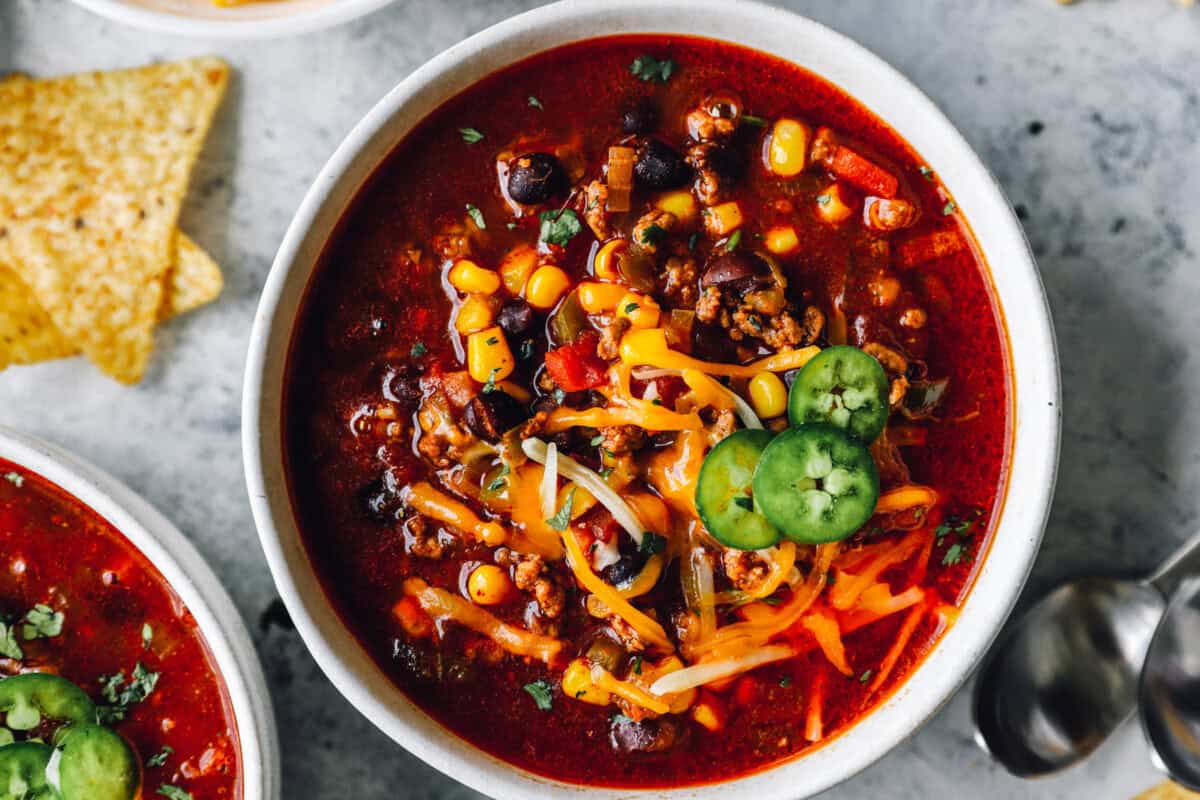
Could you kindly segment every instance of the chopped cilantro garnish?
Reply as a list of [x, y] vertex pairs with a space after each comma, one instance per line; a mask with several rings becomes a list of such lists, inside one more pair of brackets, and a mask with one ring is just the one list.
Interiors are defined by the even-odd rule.
[[933, 170], [924, 164], [919, 167], [920, 174], [927, 180], [933, 181]]
[[146, 760], [145, 765], [148, 768], [153, 768], [163, 766], [168, 758], [174, 751], [170, 746], [163, 746], [159, 752], [151, 756]]
[[687, 247], [689, 251], [693, 251], [698, 243], [699, 234], [694, 232], [689, 237], [687, 243]]
[[595, 435], [590, 441], [590, 445], [596, 447], [600, 446], [604, 440], [604, 435]]
[[508, 464], [504, 462], [501, 467], [495, 478], [487, 485], [486, 490], [492, 492], [498, 491], [506, 485], [506, 477], [510, 474], [511, 470]]
[[779, 680], [779, 686], [784, 688], [789, 687], [792, 683], [792, 678], [789, 676], [785, 676]]
[[953, 201], [948, 201], [945, 205], [942, 210], [943, 215], [948, 216], [954, 214], [957, 210], [957, 204]]
[[465, 207], [468, 214], [477, 227], [481, 230], [485, 230], [487, 226], [483, 213], [477, 206], [468, 203]]
[[646, 530], [643, 534], [643, 539], [638, 548], [640, 553], [647, 555], [654, 555], [662, 552], [666, 549], [667, 540], [663, 537]]
[[192, 794], [176, 786], [167, 784], [163, 784], [157, 789], [156, 794], [163, 796], [171, 800], [194, 800]]
[[615, 713], [610, 716], [610, 722], [617, 724], [625, 723], [634, 721], [629, 717], [621, 713]]
[[773, 595], [768, 597], [764, 598], [760, 601], [763, 603], [770, 606], [778, 606], [782, 604], [782, 599]]
[[758, 127], [764, 127], [769, 123], [766, 119], [758, 116], [747, 114], [742, 114], [742, 120], [747, 124]]
[[650, 55], [639, 55], [630, 65], [629, 70], [636, 77], [646, 82], [654, 81], [665, 84], [677, 70], [675, 62], [669, 58], [660, 60]]
[[517, 227], [517, 222], [511, 222], [506, 223], [506, 228], [511, 231], [515, 230]]
[[23, 639], [28, 641], [40, 638], [48, 638], [55, 637], [61, 634], [65, 617], [62, 612], [57, 612], [45, 604], [37, 604], [25, 614], [22, 632]]
[[544, 711], [548, 711], [552, 709], [552, 689], [550, 684], [546, 680], [539, 679], [523, 686], [523, 690], [529, 694], [534, 700], [539, 710]]
[[623, 309], [623, 313], [627, 314], [631, 314], [639, 308], [639, 304], [634, 302], [630, 302], [625, 305]]
[[947, 550], [943, 557], [942, 562], [943, 566], [951, 566], [959, 564], [963, 560], [964, 554], [964, 545], [960, 543], [953, 543]]
[[565, 531], [570, 522], [572, 507], [573, 507], [576, 488], [573, 486], [567, 495], [563, 505], [555, 515], [545, 520], [546, 524], [553, 529], [559, 532]]
[[822, 206], [825, 206], [832, 202], [832, 198], [828, 193], [824, 193], [817, 196], [816, 199], [817, 203]]
[[742, 231], [739, 229], [734, 232], [726, 241], [725, 248], [728, 251], [734, 251], [738, 246], [742, 237]]
[[530, 95], [528, 98], [528, 106], [541, 110], [545, 107], [536, 96]]
[[410, 357], [415, 358], [419, 358], [429, 352], [426, 346], [422, 341], [417, 341], [412, 346], [410, 350]]
[[640, 233], [640, 242], [645, 245], [656, 246], [662, 242], [666, 236], [667, 232], [664, 228], [656, 224], [650, 224]]
[[566, 396], [566, 392], [560, 388], [556, 388], [553, 392], [553, 398], [556, 404], [561, 405], [565, 402]]
[[630, 669], [633, 674], [642, 675], [643, 656], [636, 655], [631, 658]]
[[486, 395], [498, 390], [495, 381], [496, 374], [500, 371], [500, 367], [493, 367], [489, 373], [488, 378], [480, 391]]
[[130, 706], [143, 702], [154, 690], [162, 674], [146, 669], [142, 663], [137, 662], [127, 683], [123, 671], [100, 679], [102, 696], [109, 705], [99, 709], [101, 721], [106, 724], [123, 720]]
[[539, 214], [540, 223], [539, 240], [546, 243], [565, 247], [575, 235], [581, 232], [582, 226], [574, 210], [568, 209], [563, 209], [556, 211], [544, 211]]
[[869, 669], [863, 672], [859, 677], [859, 683], [865, 684], [869, 681], [873, 673], [873, 670]]
[[487, 346], [496, 346], [499, 342], [499, 338], [495, 336], [490, 336], [486, 341]]
[[4, 620], [0, 618], [0, 657], [2, 657], [19, 661], [23, 659], [24, 655], [17, 638], [15, 625], [6, 624]]
[[534, 350], [534, 342], [530, 339], [526, 339], [520, 343], [518, 350], [518, 357], [522, 360], [527, 360], [533, 356]]
[[14, 471], [9, 471], [4, 474], [4, 478], [13, 485], [18, 488], [22, 488], [24, 481], [24, 476]]
[[468, 144], [474, 144], [483, 140], [484, 134], [478, 130], [472, 127], [465, 127], [463, 128], [459, 128], [459, 132], [464, 142]]

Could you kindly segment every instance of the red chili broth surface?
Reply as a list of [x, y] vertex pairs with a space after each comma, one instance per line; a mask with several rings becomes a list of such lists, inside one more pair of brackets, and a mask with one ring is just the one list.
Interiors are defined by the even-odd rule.
[[[388, 466], [402, 483], [423, 479], [427, 470], [408, 441], [381, 445], [355, 437], [349, 424], [359, 410], [377, 401], [382, 367], [419, 342], [430, 350], [424, 363], [459, 370], [446, 293], [437, 270], [394, 269], [405, 241], [429, 241], [438, 221], [474, 203], [488, 220], [488, 243], [474, 259], [491, 267], [518, 241], [530, 241], [530, 219], [509, 232], [510, 213], [497, 189], [494, 155], [518, 139], [581, 139], [589, 164], [602, 158], [632, 97], [656, 97], [664, 120], [674, 120], [708, 91], [731, 90], [740, 95], [747, 112], [770, 120], [784, 114], [834, 128], [857, 149], [899, 176], [903, 192], [918, 198], [925, 213], [911, 235], [953, 228], [970, 242], [970, 231], [957, 213], [942, 213], [950, 197], [923, 168], [924, 162], [895, 132], [840, 89], [791, 63], [738, 46], [700, 39], [656, 36], [595, 39], [534, 56], [483, 80], [437, 109], [399, 144], [346, 213], [308, 289], [289, 357], [284, 426], [290, 486], [309, 556], [344, 621], [385, 672], [424, 710], [465, 740], [526, 770], [571, 782], [632, 787], [665, 787], [727, 780], [794, 757], [813, 748], [803, 736], [807, 692], [816, 673], [824, 673], [826, 741], [863, 717], [909, 677], [946, 629], [933, 614], [926, 614], [885, 685], [868, 698], [865, 687], [907, 615], [900, 613], [846, 635], [847, 657], [856, 674], [849, 679], [831, 670], [818, 651], [750, 673], [724, 731], [711, 735], [696, 726], [686, 746], [664, 753], [620, 754], [607, 745], [610, 710], [557, 698], [551, 711], [538, 711], [522, 686], [542, 677], [556, 686], [560, 675], [511, 657], [462, 681], [420, 681], [400, 646], [402, 633], [391, 612], [406, 576], [419, 575], [435, 585], [456, 587], [488, 551], [463, 547], [452, 557], [430, 562], [408, 555], [403, 530], [374, 523], [361, 512], [361, 492]], [[930, 313], [927, 327], [899, 343], [928, 364], [929, 375], [950, 377], [952, 391], [927, 431], [927, 447], [903, 449], [914, 480], [937, 488], [947, 509], [981, 509], [986, 522], [957, 564], [942, 564], [949, 543], [938, 542], [923, 583], [949, 605], [962, 606], [1002, 502], [1011, 424], [1006, 342], [983, 262], [973, 247], [898, 274], [902, 302], [918, 298]], [[823, 226], [799, 213], [800, 250], [781, 259], [791, 284], [807, 300], [825, 308], [840, 294], [852, 337], [865, 338], [878, 329], [899, 330], [894, 313], [874, 309], [860, 277], [873, 265], [859, 231]], [[760, 232], [779, 216], [768, 206], [780, 187], [756, 164], [734, 194], [754, 222], [745, 235]], [[646, 52], [673, 59], [678, 68], [667, 85], [639, 81], [629, 73], [630, 62]], [[583, 274], [593, 237], [583, 234], [570, 243], [561, 265], [576, 279]], [[790, 184], [797, 191], [817, 191], [817, 176], [802, 175]], [[485, 133], [482, 143], [465, 144], [458, 130], [470, 127]], [[459, 632], [449, 628], [442, 650], [453, 651]], [[887, 574], [901, 587], [908, 567]]]
[[[0, 459], [0, 610], [16, 620], [36, 604], [44, 604], [65, 616], [61, 635], [20, 642], [25, 657], [20, 663], [0, 658], [0, 676], [25, 670], [56, 673], [78, 684], [99, 706], [106, 705], [100, 690], [100, 679], [122, 671], [127, 679], [137, 663], [160, 675], [156, 687], [142, 703], [131, 706], [126, 718], [113, 727], [133, 745], [143, 763], [171, 747], [162, 765], [145, 767], [143, 793], [149, 796], [165, 783], [185, 790], [198, 800], [213, 798], [233, 800], [242, 796], [239, 747], [233, 711], [204, 639], [192, 616], [159, 572], [119, 531], [90, 509], [52, 483], [22, 467]], [[150, 644], [143, 642], [143, 625], [150, 625]]]

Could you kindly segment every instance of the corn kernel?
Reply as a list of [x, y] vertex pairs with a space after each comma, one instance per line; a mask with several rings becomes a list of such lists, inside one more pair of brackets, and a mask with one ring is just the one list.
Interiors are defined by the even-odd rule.
[[482, 295], [472, 294], [467, 297], [459, 307], [455, 319], [455, 330], [464, 335], [492, 326], [494, 318], [494, 313], [491, 303]]
[[830, 224], [838, 224], [851, 216], [852, 210], [846, 202], [839, 184], [835, 183], [828, 186], [822, 193], [817, 196], [817, 212], [822, 220]]
[[782, 380], [773, 372], [765, 371], [757, 374], [750, 380], [748, 388], [751, 404], [756, 414], [763, 419], [769, 419], [780, 416], [787, 411], [788, 393]]
[[574, 659], [563, 673], [562, 689], [565, 696], [594, 705], [605, 706], [612, 700], [609, 692], [595, 687], [592, 682], [590, 669], [584, 659]]
[[782, 118], [774, 124], [767, 149], [767, 164], [771, 172], [782, 177], [793, 177], [806, 169], [812, 130], [805, 124], [794, 119]]
[[579, 284], [577, 290], [580, 304], [586, 313], [593, 314], [608, 313], [614, 311], [627, 292], [627, 288], [619, 284], [588, 281]]
[[772, 227], [765, 234], [765, 245], [770, 252], [777, 255], [783, 255], [793, 252], [799, 245], [798, 237], [795, 228], [789, 225]]
[[741, 226], [743, 221], [740, 207], [736, 201], [731, 201], [709, 208], [706, 215], [706, 227], [710, 233], [720, 236], [728, 235]]
[[511, 596], [514, 587], [506, 571], [493, 564], [484, 564], [475, 568], [468, 577], [467, 588], [470, 599], [478, 605], [495, 605], [503, 602]]
[[648, 329], [658, 327], [661, 309], [651, 297], [628, 291], [619, 301], [616, 308], [617, 316], [627, 318], [634, 328]]
[[621, 277], [615, 256], [619, 250], [627, 245], [625, 239], [612, 239], [600, 247], [593, 259], [593, 272], [595, 276], [603, 280], [614, 281], [620, 281]]
[[502, 260], [499, 269], [503, 283], [507, 291], [513, 295], [520, 295], [524, 289], [528, 279], [535, 269], [537, 261], [537, 252], [533, 247], [526, 245], [521, 245], [508, 252]]
[[499, 289], [501, 282], [500, 277], [496, 272], [482, 268], [474, 262], [468, 259], [462, 259], [455, 263], [449, 274], [449, 282], [455, 288], [464, 293], [489, 295], [494, 293]]
[[490, 381], [494, 384], [508, 377], [514, 369], [514, 361], [510, 348], [500, 327], [495, 326], [470, 334], [467, 338], [467, 365], [470, 376], [477, 382], [486, 384]]
[[695, 219], [698, 209], [698, 205], [691, 191], [686, 189], [682, 189], [665, 193], [659, 196], [656, 202], [656, 208], [673, 214], [680, 222], [689, 222]]
[[528, 303], [536, 308], [547, 309], [554, 307], [570, 287], [570, 280], [566, 273], [558, 267], [551, 265], [545, 265], [537, 269], [530, 277], [526, 287], [525, 297]]

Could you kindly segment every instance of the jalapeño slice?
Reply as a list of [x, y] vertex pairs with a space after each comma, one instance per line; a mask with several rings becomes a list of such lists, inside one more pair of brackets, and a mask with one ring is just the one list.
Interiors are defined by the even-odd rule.
[[28, 741], [8, 744], [0, 748], [0, 800], [55, 800], [59, 795], [47, 782], [46, 769], [54, 752], [52, 746], [39, 742]]
[[847, 431], [856, 438], [868, 443], [874, 440], [883, 429], [889, 414], [887, 377], [880, 363], [872, 356], [855, 347], [840, 344], [826, 349], [810, 360], [796, 376], [789, 393], [789, 421], [793, 427], [813, 423], [826, 423]]
[[818, 544], [841, 540], [858, 530], [873, 515], [879, 492], [879, 481], [876, 466], [866, 446], [838, 428], [823, 423], [790, 429], [776, 437], [763, 451], [754, 474], [752, 484], [755, 508], [787, 537], [801, 544]]
[[699, 517], [710, 534], [722, 544], [737, 549], [754, 550], [772, 546], [780, 540], [780, 532], [762, 516], [753, 510], [754, 505], [750, 493], [753, 476], [761, 454], [774, 437], [771, 432], [760, 429], [744, 429], [735, 432], [718, 443], [709, 453], [702, 464], [696, 486], [695, 501]]
[[25, 731], [34, 729], [45, 719], [57, 722], [73, 724], [96, 721], [96, 709], [89, 697], [73, 683], [59, 676], [45, 673], [27, 673], [0, 680], [0, 714], [4, 714], [3, 725], [13, 731]]
[[92, 723], [70, 727], [61, 740], [62, 756], [59, 768], [62, 793], [65, 800], [133, 800], [138, 797], [142, 778], [141, 763], [131, 747], [122, 736], [107, 728]]

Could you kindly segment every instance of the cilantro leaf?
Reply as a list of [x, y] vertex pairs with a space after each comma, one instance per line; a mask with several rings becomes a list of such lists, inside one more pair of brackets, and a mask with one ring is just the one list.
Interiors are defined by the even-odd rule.
[[463, 141], [469, 144], [475, 144], [484, 139], [484, 134], [478, 130], [472, 127], [466, 127], [458, 129]]
[[764, 127], [769, 123], [766, 119], [761, 117], [748, 114], [743, 114], [741, 118], [744, 123], [758, 127]]
[[740, 229], [735, 231], [727, 240], [725, 246], [726, 251], [731, 251], [736, 250], [740, 243], [742, 236], [742, 232]]
[[555, 515], [545, 520], [546, 524], [553, 529], [559, 532], [565, 531], [570, 522], [573, 504], [576, 491], [576, 487], [573, 487], [568, 493], [563, 505]]
[[143, 701], [154, 691], [162, 673], [150, 671], [139, 661], [135, 665], [127, 682], [123, 671], [100, 678], [102, 696], [109, 705], [99, 709], [101, 721], [106, 724], [123, 720], [131, 707]]
[[650, 224], [640, 233], [640, 243], [650, 246], [657, 246], [665, 239], [667, 232], [664, 228], [656, 224]]
[[505, 477], [510, 474], [511, 470], [508, 464], [503, 463], [497, 475], [486, 487], [487, 491], [494, 492], [504, 488], [507, 482]]
[[947, 216], [954, 214], [957, 210], [957, 204], [953, 201], [948, 201], [942, 209], [942, 215]]
[[817, 203], [822, 206], [828, 206], [832, 201], [832, 196], [826, 193], [824, 193], [817, 196], [816, 199]]
[[545, 711], [550, 711], [552, 708], [552, 689], [550, 684], [546, 680], [539, 679], [521, 687], [535, 700], [538, 710]]
[[642, 674], [643, 657], [640, 655], [636, 655], [631, 658], [630, 667], [631, 672], [638, 675]]
[[24, 655], [17, 638], [15, 625], [8, 625], [0, 618], [0, 657], [8, 658], [18, 661], [22, 660]]
[[3, 477], [6, 480], [16, 487], [21, 488], [24, 482], [24, 476], [14, 471], [10, 471], [5, 473]]
[[480, 230], [486, 230], [487, 226], [483, 213], [478, 207], [469, 203], [464, 206], [469, 216], [475, 224]]
[[582, 226], [575, 212], [569, 208], [556, 211], [544, 211], [539, 214], [540, 224], [539, 241], [554, 245], [565, 247], [571, 239], [582, 231]]
[[174, 751], [170, 746], [163, 746], [159, 752], [151, 756], [146, 760], [145, 765], [148, 768], [153, 768], [163, 766], [169, 757]]
[[869, 681], [873, 673], [873, 670], [867, 668], [859, 677], [859, 683], [865, 684]]
[[667, 543], [665, 537], [660, 536], [652, 532], [644, 531], [642, 541], [638, 548], [640, 553], [648, 555], [652, 555], [660, 553], [664, 551]]
[[636, 57], [629, 67], [630, 72], [640, 80], [648, 82], [652, 81], [665, 84], [677, 70], [677, 64], [670, 58], [661, 60], [647, 54]]
[[424, 355], [429, 351], [427, 347], [422, 341], [417, 341], [412, 346], [410, 350], [410, 357], [414, 358], [418, 358]]
[[194, 800], [193, 795], [177, 786], [167, 784], [163, 784], [156, 790], [156, 794], [167, 798], [170, 800]]
[[959, 564], [963, 560], [964, 554], [964, 546], [960, 543], [955, 543], [949, 547], [943, 557], [942, 562], [943, 566], [951, 566]]
[[25, 614], [22, 630], [23, 639], [28, 641], [40, 638], [49, 638], [59, 636], [62, 632], [65, 615], [61, 612], [57, 612], [45, 604], [37, 604]]
[[543, 110], [544, 107], [540, 100], [536, 96], [530, 95], [528, 98], [528, 105], [539, 110]]

